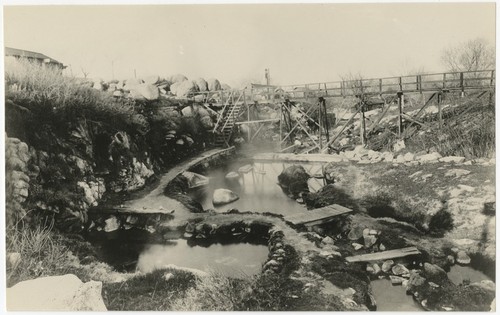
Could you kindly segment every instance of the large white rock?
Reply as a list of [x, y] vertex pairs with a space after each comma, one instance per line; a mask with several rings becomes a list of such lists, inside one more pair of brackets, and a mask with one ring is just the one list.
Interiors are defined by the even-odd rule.
[[153, 85], [158, 83], [160, 79], [158, 75], [151, 75], [153, 76], [148, 76], [144, 78], [143, 79], [144, 83]]
[[198, 89], [199, 91], [203, 92], [208, 91], [208, 85], [206, 81], [202, 78], [197, 78], [193, 80], [193, 81]]
[[465, 161], [465, 157], [455, 156], [446, 156], [448, 157], [443, 157], [439, 159], [440, 162], [449, 163], [451, 162], [456, 163], [461, 163]]
[[77, 277], [71, 273], [66, 275], [38, 278], [21, 282], [7, 289], [7, 307], [8, 311], [107, 311], [101, 295], [102, 287], [102, 282], [92, 281], [84, 283]]
[[173, 83], [179, 83], [185, 81], [189, 80], [188, 79], [187, 77], [181, 74], [177, 74], [168, 78], [168, 82], [169, 81]]
[[179, 84], [176, 88], [175, 95], [178, 97], [185, 97], [189, 95], [189, 94], [197, 91], [197, 88], [193, 81], [192, 81], [187, 80], [180, 83]]
[[393, 146], [393, 152], [398, 152], [406, 147], [405, 144], [404, 140], [398, 140]]
[[160, 95], [159, 90], [155, 85], [149, 84], [144, 83], [136, 86], [130, 92], [135, 91], [145, 99], [148, 100], [156, 100], [158, 99]]
[[208, 87], [209, 91], [217, 91], [222, 89], [219, 80], [218, 80], [214, 78], [211, 78], [207, 80]]
[[432, 152], [434, 153], [425, 154], [417, 157], [416, 160], [421, 162], [426, 163], [436, 162], [443, 156], [437, 152]]
[[120, 224], [118, 220], [115, 216], [112, 216], [105, 220], [104, 232], [111, 232], [115, 231], [119, 229]]
[[213, 199], [213, 204], [216, 205], [221, 205], [225, 204], [230, 203], [239, 199], [239, 198], [240, 197], [230, 190], [220, 188], [222, 189], [217, 189], [214, 191], [212, 199]]

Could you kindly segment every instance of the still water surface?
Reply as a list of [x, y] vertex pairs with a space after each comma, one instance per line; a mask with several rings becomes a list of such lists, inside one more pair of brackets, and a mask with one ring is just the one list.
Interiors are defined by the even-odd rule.
[[[306, 211], [306, 207], [286, 195], [282, 190], [278, 184], [278, 176], [284, 169], [293, 164], [289, 163], [254, 163], [251, 171], [245, 174], [240, 174], [240, 178], [235, 180], [229, 180], [225, 178], [226, 174], [232, 171], [236, 171], [244, 164], [238, 163], [230, 163], [222, 167], [211, 169], [205, 176], [209, 177], [210, 181], [208, 185], [202, 188], [193, 191], [189, 194], [192, 198], [201, 203], [204, 209], [214, 209], [218, 212], [223, 212], [234, 208], [241, 211], [264, 212], [270, 212], [285, 215], [303, 212]], [[236, 193], [240, 199], [232, 203], [215, 207], [212, 202], [212, 196], [214, 189], [223, 188], [229, 189]], [[321, 173], [321, 164], [311, 163], [301, 165], [311, 174]], [[308, 182], [311, 193], [322, 187], [323, 183], [322, 179], [312, 178]]]

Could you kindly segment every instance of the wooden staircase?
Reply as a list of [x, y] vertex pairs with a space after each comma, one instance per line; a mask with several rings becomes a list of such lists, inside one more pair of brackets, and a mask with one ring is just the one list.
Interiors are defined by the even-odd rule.
[[214, 134], [216, 135], [215, 140], [215, 146], [224, 146], [229, 147], [229, 143], [233, 134], [236, 121], [238, 117], [243, 104], [244, 104], [244, 93], [238, 91], [234, 91], [227, 99], [221, 113], [213, 130]]

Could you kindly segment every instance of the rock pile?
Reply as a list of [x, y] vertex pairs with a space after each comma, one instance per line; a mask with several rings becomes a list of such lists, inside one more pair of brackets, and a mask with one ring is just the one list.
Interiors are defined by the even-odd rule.
[[120, 98], [131, 98], [137, 100], [145, 100], [150, 101], [157, 100], [162, 97], [169, 98], [169, 97], [184, 98], [192, 93], [199, 92], [214, 92], [230, 88], [227, 84], [221, 85], [218, 79], [212, 78], [206, 80], [202, 78], [197, 78], [191, 81], [185, 76], [181, 74], [177, 74], [166, 78], [161, 78], [157, 75], [149, 76], [141, 78], [132, 78], [125, 80], [112, 80], [108, 82], [98, 78], [92, 80], [88, 82], [93, 89], [110, 93], [113, 97]]
[[417, 165], [437, 163], [453, 163], [457, 165], [467, 165], [478, 164], [486, 166], [496, 164], [494, 159], [487, 160], [481, 159], [466, 161], [464, 157], [452, 156], [442, 157], [439, 153], [435, 152], [428, 153], [424, 152], [416, 153], [416, 154], [409, 152], [405, 153], [389, 152], [390, 151], [381, 152], [370, 150], [360, 145], [355, 147], [352, 151], [339, 152], [338, 154], [331, 154], [340, 160], [345, 162], [350, 161], [358, 162], [360, 164], [371, 164], [381, 162], [387, 162], [392, 163], [395, 165], [401, 164], [406, 165]]
[[[8, 138], [7, 136], [5, 145], [6, 179], [6, 194], [7, 224], [15, 223], [14, 222], [25, 215], [25, 211], [22, 206], [29, 195], [30, 179], [30, 170], [28, 170], [28, 162], [32, 155], [27, 144], [16, 138]], [[40, 171], [38, 167], [31, 167], [35, 172]]]

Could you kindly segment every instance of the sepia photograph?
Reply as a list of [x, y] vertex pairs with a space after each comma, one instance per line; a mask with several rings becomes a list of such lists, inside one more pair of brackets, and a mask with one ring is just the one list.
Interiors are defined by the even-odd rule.
[[3, 23], [3, 140], [5, 191], [3, 223], [4, 283], [2, 312], [83, 311], [262, 311], [496, 312], [496, 2], [416, 2], [228, 3], [116, 2], [86, 4], [67, 1], [17, 4], [10, 0], [2, 4]]

